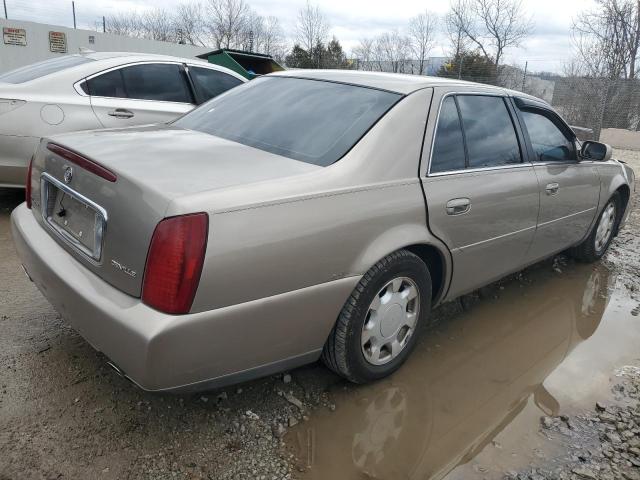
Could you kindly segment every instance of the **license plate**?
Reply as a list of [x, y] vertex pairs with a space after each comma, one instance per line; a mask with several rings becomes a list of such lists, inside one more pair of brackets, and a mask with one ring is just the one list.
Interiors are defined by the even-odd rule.
[[98, 262], [101, 258], [103, 234], [105, 230], [107, 217], [104, 209], [64, 184], [44, 172], [41, 178], [42, 208], [43, 218], [53, 231], [76, 248]]

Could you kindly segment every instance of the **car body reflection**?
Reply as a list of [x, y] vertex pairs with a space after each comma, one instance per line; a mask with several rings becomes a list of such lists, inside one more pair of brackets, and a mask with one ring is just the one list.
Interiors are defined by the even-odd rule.
[[347, 478], [412, 479], [441, 478], [458, 465], [471, 459], [481, 450], [518, 415], [531, 399], [544, 415], [557, 414], [559, 403], [544, 387], [544, 381], [579, 343], [590, 337], [598, 328], [609, 300], [610, 272], [603, 266], [593, 267], [574, 264], [564, 275], [550, 275], [548, 269], [538, 267], [526, 273], [532, 284], [523, 287], [518, 281], [508, 282], [498, 300], [482, 302], [470, 311], [459, 315], [439, 327], [439, 334], [427, 334], [405, 366], [391, 378], [371, 385], [335, 392], [336, 411], [319, 413], [289, 434], [287, 440], [299, 459], [310, 467], [305, 478]]

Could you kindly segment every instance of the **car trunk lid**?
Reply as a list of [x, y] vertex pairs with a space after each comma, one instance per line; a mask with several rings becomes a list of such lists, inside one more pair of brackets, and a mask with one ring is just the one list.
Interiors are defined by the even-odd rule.
[[[32, 178], [33, 211], [43, 226], [69, 253], [110, 284], [131, 295], [140, 296], [147, 253], [155, 227], [166, 215], [167, 208], [172, 200], [201, 192], [272, 180], [308, 172], [320, 168], [205, 134], [166, 126], [147, 127], [66, 134], [42, 141], [34, 162]], [[53, 145], [58, 145], [92, 162], [116, 177], [112, 181], [69, 157]], [[201, 210], [213, 209], [213, 205]]]

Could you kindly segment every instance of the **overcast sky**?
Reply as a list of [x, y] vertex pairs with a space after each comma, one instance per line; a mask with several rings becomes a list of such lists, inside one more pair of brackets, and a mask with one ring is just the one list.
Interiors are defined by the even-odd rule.
[[[360, 38], [372, 36], [394, 28], [403, 29], [409, 19], [427, 9], [442, 16], [448, 9], [448, 0], [319, 0], [318, 4], [328, 18], [331, 25], [331, 33], [335, 35], [348, 51], [355, 46]], [[563, 63], [571, 57], [570, 26], [576, 12], [593, 7], [595, 0], [524, 0], [525, 9], [534, 21], [534, 32], [521, 48], [507, 51], [506, 62], [524, 65], [525, 61], [529, 61], [529, 69], [533, 71], [561, 71]], [[9, 18], [72, 26], [71, 0], [6, 0]], [[75, 0], [79, 28], [93, 26], [102, 16], [122, 11], [160, 7], [168, 11], [178, 4], [178, 0]], [[297, 13], [306, 0], [246, 0], [259, 14], [278, 16], [286, 32], [293, 32]], [[444, 55], [448, 47], [445, 36], [441, 33], [437, 48], [432, 52], [432, 56]]]

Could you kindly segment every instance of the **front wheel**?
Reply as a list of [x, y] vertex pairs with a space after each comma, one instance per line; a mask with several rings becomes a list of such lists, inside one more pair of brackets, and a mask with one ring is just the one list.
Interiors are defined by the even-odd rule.
[[603, 209], [597, 221], [589, 235], [582, 243], [570, 250], [570, 254], [577, 260], [590, 263], [599, 260], [606, 252], [613, 238], [618, 225], [621, 208], [620, 196], [616, 193], [609, 200]]
[[372, 267], [362, 278], [345, 304], [324, 348], [322, 356], [324, 363], [335, 372], [355, 383], [365, 383], [385, 377], [399, 368], [414, 348], [420, 330], [427, 322], [431, 306], [431, 279], [428, 268], [420, 258], [406, 250], [400, 250], [389, 255]]

